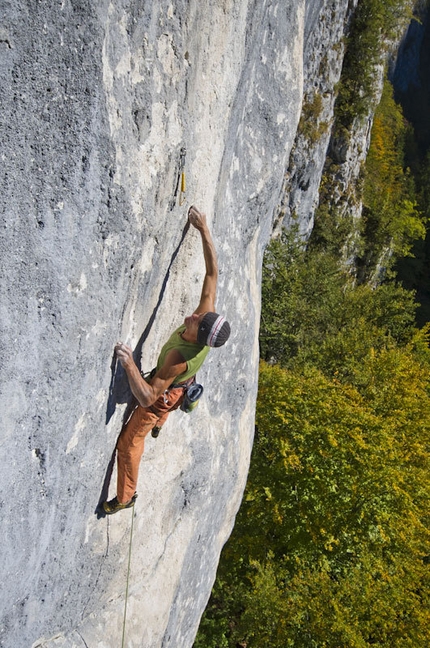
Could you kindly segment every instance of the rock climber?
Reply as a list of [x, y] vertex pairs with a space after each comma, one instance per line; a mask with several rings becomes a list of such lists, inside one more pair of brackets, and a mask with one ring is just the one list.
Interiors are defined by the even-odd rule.
[[143, 453], [145, 436], [152, 430], [161, 428], [171, 411], [178, 408], [183, 401], [186, 388], [195, 381], [195, 375], [203, 363], [211, 347], [220, 347], [226, 342], [230, 334], [230, 326], [223, 316], [214, 312], [218, 275], [217, 255], [205, 215], [192, 205], [188, 213], [189, 222], [200, 232], [206, 269], [199, 305], [192, 315], [186, 317], [183, 325], [176, 329], [162, 348], [157, 363], [155, 374], [148, 380], [144, 379], [134, 361], [131, 348], [120, 342], [115, 347], [115, 353], [127, 375], [131, 390], [138, 402], [137, 406], [122, 430], [117, 442], [117, 494], [112, 500], [103, 502], [103, 508], [106, 514], [111, 514], [134, 505], [140, 460]]

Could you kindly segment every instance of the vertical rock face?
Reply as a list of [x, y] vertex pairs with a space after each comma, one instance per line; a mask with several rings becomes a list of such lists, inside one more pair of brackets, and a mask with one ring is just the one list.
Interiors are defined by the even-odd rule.
[[[357, 0], [351, 2], [325, 3], [324, 12], [309, 3], [305, 31], [303, 100], [301, 117], [285, 178], [277, 224], [288, 228], [296, 224], [302, 236], [308, 236], [313, 228], [315, 210], [318, 204], [320, 182], [331, 137], [335, 98], [335, 88], [340, 78], [345, 50], [345, 32], [352, 10], [357, 6]], [[355, 155], [356, 151], [349, 152], [349, 160], [356, 164]]]
[[[117, 648], [125, 634], [127, 647], [191, 646], [212, 585], [221, 548], [230, 533], [245, 485], [252, 443], [257, 379], [261, 257], [272, 231], [303, 102], [303, 85], [317, 84], [318, 72], [309, 63], [317, 47], [330, 59], [333, 40], [325, 35], [342, 33], [347, 1], [309, 0], [174, 1], [100, 0], [26, 1], [6, 2], [0, 31], [2, 232], [1, 333], [2, 387], [1, 555], [2, 559], [0, 646]], [[232, 335], [227, 347], [212, 351], [199, 376], [205, 387], [204, 400], [190, 417], [174, 412], [158, 440], [148, 439], [142, 463], [131, 538], [132, 511], [98, 520], [95, 511], [129, 398], [126, 381], [112, 360], [113, 345], [120, 338], [135, 348], [144, 369], [152, 368], [163, 340], [198, 303], [204, 266], [198, 233], [184, 230], [187, 207], [194, 203], [206, 211], [218, 251], [221, 271], [217, 307], [232, 323]], [[187, 181], [185, 197], [176, 191], [182, 167]], [[319, 169], [311, 167], [309, 182], [317, 186]], [[127, 572], [130, 543], [132, 548], [128, 583]], [[114, 473], [109, 494], [116, 492]]]

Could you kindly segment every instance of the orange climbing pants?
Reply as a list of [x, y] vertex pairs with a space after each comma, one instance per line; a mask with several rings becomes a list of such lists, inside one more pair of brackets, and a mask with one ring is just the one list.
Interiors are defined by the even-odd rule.
[[144, 450], [144, 443], [146, 435], [156, 426], [161, 427], [168, 417], [170, 411], [178, 408], [182, 402], [185, 391], [181, 388], [174, 388], [163, 394], [150, 408], [144, 408], [138, 405], [123, 429], [118, 439], [117, 446], [117, 498], [120, 503], [126, 503], [132, 498], [136, 490], [140, 460]]

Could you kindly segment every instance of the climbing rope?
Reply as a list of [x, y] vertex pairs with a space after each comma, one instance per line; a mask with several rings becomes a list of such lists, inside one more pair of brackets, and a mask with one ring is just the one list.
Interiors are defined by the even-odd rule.
[[134, 506], [131, 508], [132, 512], [132, 518], [130, 534], [129, 551], [128, 563], [126, 585], [125, 597], [124, 614], [123, 622], [122, 641], [121, 648], [124, 648], [125, 644], [125, 633], [126, 623], [127, 607], [129, 584], [130, 571], [131, 559], [131, 554], [133, 533], [134, 517]]

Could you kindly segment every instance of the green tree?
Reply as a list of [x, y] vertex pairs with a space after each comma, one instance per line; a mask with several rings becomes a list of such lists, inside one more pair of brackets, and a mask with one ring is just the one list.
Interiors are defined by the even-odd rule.
[[424, 237], [426, 232], [424, 215], [418, 208], [414, 181], [405, 165], [404, 153], [407, 136], [410, 128], [405, 121], [400, 108], [393, 99], [393, 91], [390, 83], [386, 80], [380, 103], [377, 108], [373, 125], [371, 142], [367, 159], [363, 197], [364, 241], [364, 255], [362, 261], [365, 276], [372, 272], [385, 250], [397, 256], [405, 256], [410, 253], [414, 241]]
[[347, 41], [347, 45], [336, 107], [336, 114], [339, 126], [349, 128], [356, 118], [365, 116], [374, 97], [375, 89], [375, 67], [381, 63], [381, 51], [387, 48], [389, 42], [399, 34], [402, 28], [411, 17], [414, 4], [413, 0], [360, 0], [353, 17]]
[[429, 639], [428, 529], [430, 400], [428, 391], [430, 363], [428, 331], [414, 328], [414, 295], [391, 282], [376, 288], [355, 284], [347, 273], [339, 270], [334, 256], [306, 247], [291, 234], [285, 233], [268, 247], [264, 265], [261, 347], [269, 362], [261, 363], [256, 423], [257, 429], [247, 488], [231, 539], [223, 552], [217, 580], [195, 644], [197, 648], [313, 646], [344, 646], [425, 647]]
[[308, 364], [330, 374], [337, 372], [349, 380], [371, 347], [381, 348], [407, 342], [412, 335], [416, 306], [413, 293], [392, 282], [373, 288], [368, 285], [357, 286], [353, 279], [345, 270], [341, 270], [337, 259], [332, 255], [313, 249], [309, 252], [301, 242], [296, 240], [294, 232], [283, 232], [279, 239], [272, 241], [265, 254], [262, 282], [262, 310], [260, 332], [261, 358], [291, 368]]
[[424, 334], [419, 334], [406, 348], [370, 352], [362, 372], [360, 390], [309, 368], [301, 373], [262, 363], [257, 412], [257, 433], [247, 490], [232, 537], [225, 549], [216, 586], [196, 646], [223, 647], [241, 645], [258, 648], [340, 646], [426, 647], [430, 639], [428, 563], [428, 474], [430, 415], [428, 352]]

